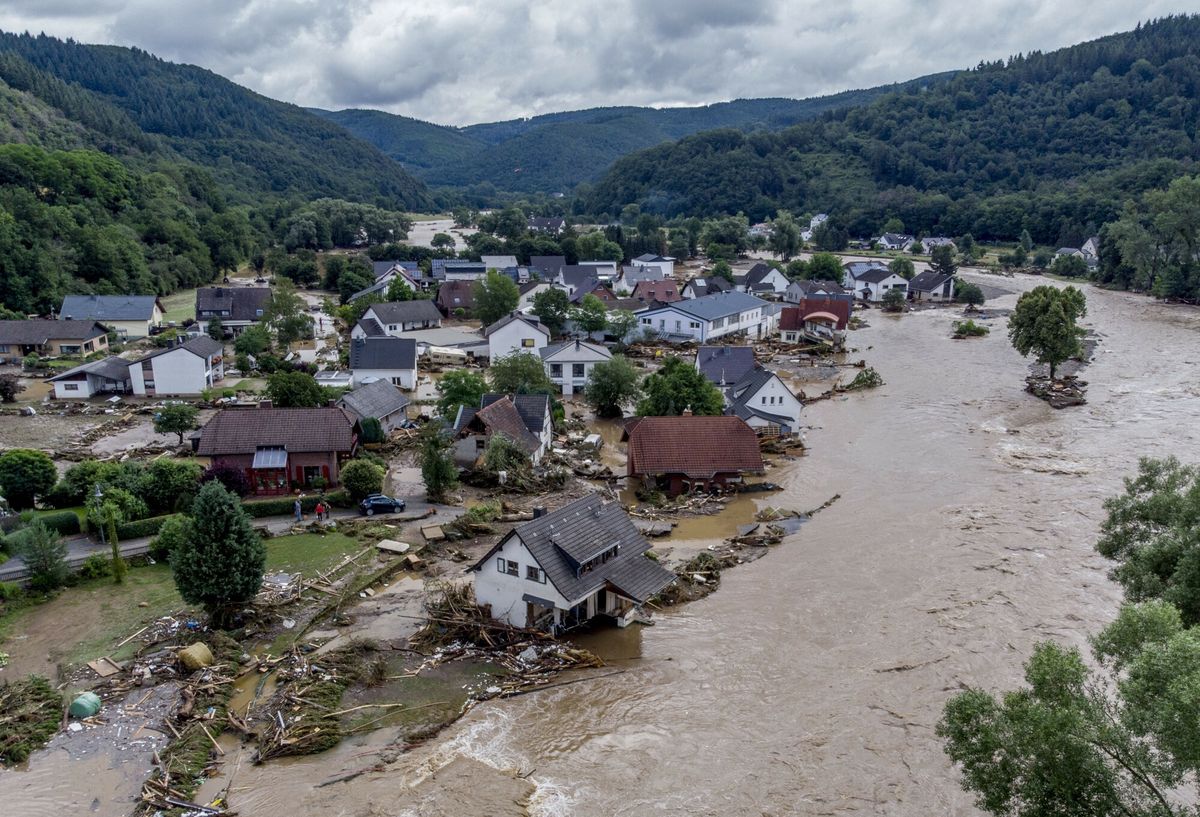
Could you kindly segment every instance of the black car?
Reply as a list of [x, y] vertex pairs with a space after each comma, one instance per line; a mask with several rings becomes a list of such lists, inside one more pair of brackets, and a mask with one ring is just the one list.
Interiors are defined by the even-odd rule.
[[405, 511], [406, 501], [393, 498], [380, 494], [373, 494], [362, 500], [359, 506], [360, 513], [370, 516], [380, 513], [392, 513]]

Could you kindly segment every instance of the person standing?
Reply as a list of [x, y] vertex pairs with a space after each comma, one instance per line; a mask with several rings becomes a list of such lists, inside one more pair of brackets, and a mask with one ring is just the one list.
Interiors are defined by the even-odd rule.
[[323, 522], [325, 517], [326, 509], [323, 502], [319, 501], [315, 507], [316, 518], [318, 522]]
[[303, 518], [302, 510], [302, 506], [300, 498], [297, 498], [294, 502], [294, 514], [296, 522], [301, 522]]

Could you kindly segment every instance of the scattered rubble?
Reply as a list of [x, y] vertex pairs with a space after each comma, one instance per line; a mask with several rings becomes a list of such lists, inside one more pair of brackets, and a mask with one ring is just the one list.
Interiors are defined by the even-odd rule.
[[1085, 397], [1087, 382], [1079, 379], [1073, 375], [1067, 375], [1060, 379], [1052, 380], [1047, 376], [1037, 375], [1030, 375], [1026, 380], [1026, 391], [1048, 403], [1052, 408], [1061, 409], [1072, 406], [1082, 405], [1087, 402]]

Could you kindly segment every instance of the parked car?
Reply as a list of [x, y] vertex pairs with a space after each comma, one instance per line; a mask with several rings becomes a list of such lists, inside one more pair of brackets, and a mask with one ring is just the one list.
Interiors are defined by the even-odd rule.
[[372, 494], [361, 501], [359, 507], [360, 513], [369, 516], [381, 513], [389, 513], [404, 512], [406, 505], [405, 501], [380, 494]]

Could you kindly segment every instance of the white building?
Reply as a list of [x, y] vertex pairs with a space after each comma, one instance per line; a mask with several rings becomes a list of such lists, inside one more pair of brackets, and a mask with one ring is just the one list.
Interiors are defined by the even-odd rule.
[[204, 334], [175, 346], [154, 352], [128, 364], [133, 393], [139, 395], [153, 396], [168, 395], [197, 395], [213, 387], [224, 378], [223, 345]]
[[917, 274], [909, 283], [908, 288], [909, 298], [918, 301], [931, 301], [936, 302], [953, 300], [957, 283], [954, 274], [941, 274], [929, 269]]
[[111, 356], [103, 359], [80, 365], [46, 380], [53, 385], [55, 399], [86, 399], [101, 394], [125, 394], [131, 391], [128, 362], [116, 356]]
[[515, 352], [521, 352], [536, 355], [550, 342], [550, 332], [536, 317], [518, 312], [513, 312], [488, 327], [484, 332], [488, 342], [490, 363], [494, 363], [499, 359]]
[[643, 333], [647, 332], [669, 341], [698, 341], [704, 343], [723, 336], [744, 333], [751, 338], [761, 338], [769, 334], [769, 322], [764, 311], [767, 303], [761, 299], [745, 293], [726, 292], [680, 301], [639, 313], [639, 325]]
[[549, 380], [561, 388], [562, 395], [571, 395], [582, 392], [591, 376], [593, 366], [612, 359], [612, 352], [604, 346], [579, 340], [575, 340], [543, 347], [540, 352]]
[[887, 292], [893, 289], [899, 289], [907, 294], [908, 281], [901, 276], [891, 272], [886, 266], [871, 262], [851, 262], [844, 265], [846, 276], [844, 281], [845, 287], [853, 292], [855, 299], [870, 302], [879, 302]]
[[878, 238], [878, 243], [881, 249], [895, 251], [908, 251], [914, 243], [913, 236], [905, 234], [885, 233]]
[[125, 339], [137, 339], [147, 337], [152, 328], [162, 325], [164, 312], [161, 302], [155, 295], [139, 296], [69, 295], [64, 298], [58, 317], [63, 320], [86, 320], [99, 322]]
[[413, 300], [375, 304], [369, 307], [351, 332], [352, 339], [383, 335], [398, 337], [411, 332], [441, 327], [443, 317], [432, 300], [422, 298]]
[[749, 293], [764, 298], [781, 298], [787, 290], [790, 283], [786, 276], [777, 269], [767, 264], [759, 262], [752, 267], [745, 273], [740, 275], [735, 275], [735, 287], [737, 291]]
[[557, 631], [570, 628], [597, 616], [609, 617], [622, 627], [632, 620], [643, 604], [674, 581], [675, 575], [644, 555], [649, 547], [619, 503], [604, 503], [594, 493], [547, 515], [536, 509], [534, 520], [517, 525], [471, 568], [477, 603], [489, 609], [493, 618], [511, 625]]
[[417, 341], [411, 338], [384, 337], [357, 338], [351, 341], [349, 363], [355, 388], [377, 380], [385, 380], [402, 389], [411, 390], [415, 388], [417, 369]]
[[672, 257], [666, 257], [655, 254], [646, 253], [632, 260], [632, 265], [644, 267], [655, 267], [659, 269], [664, 277], [672, 277], [674, 273], [674, 266], [676, 259]]
[[771, 436], [779, 435], [786, 436], [799, 433], [800, 417], [803, 406], [796, 396], [776, 374], [763, 368], [756, 367], [748, 372], [736, 383], [726, 390], [727, 412], [741, 418], [759, 434]]

